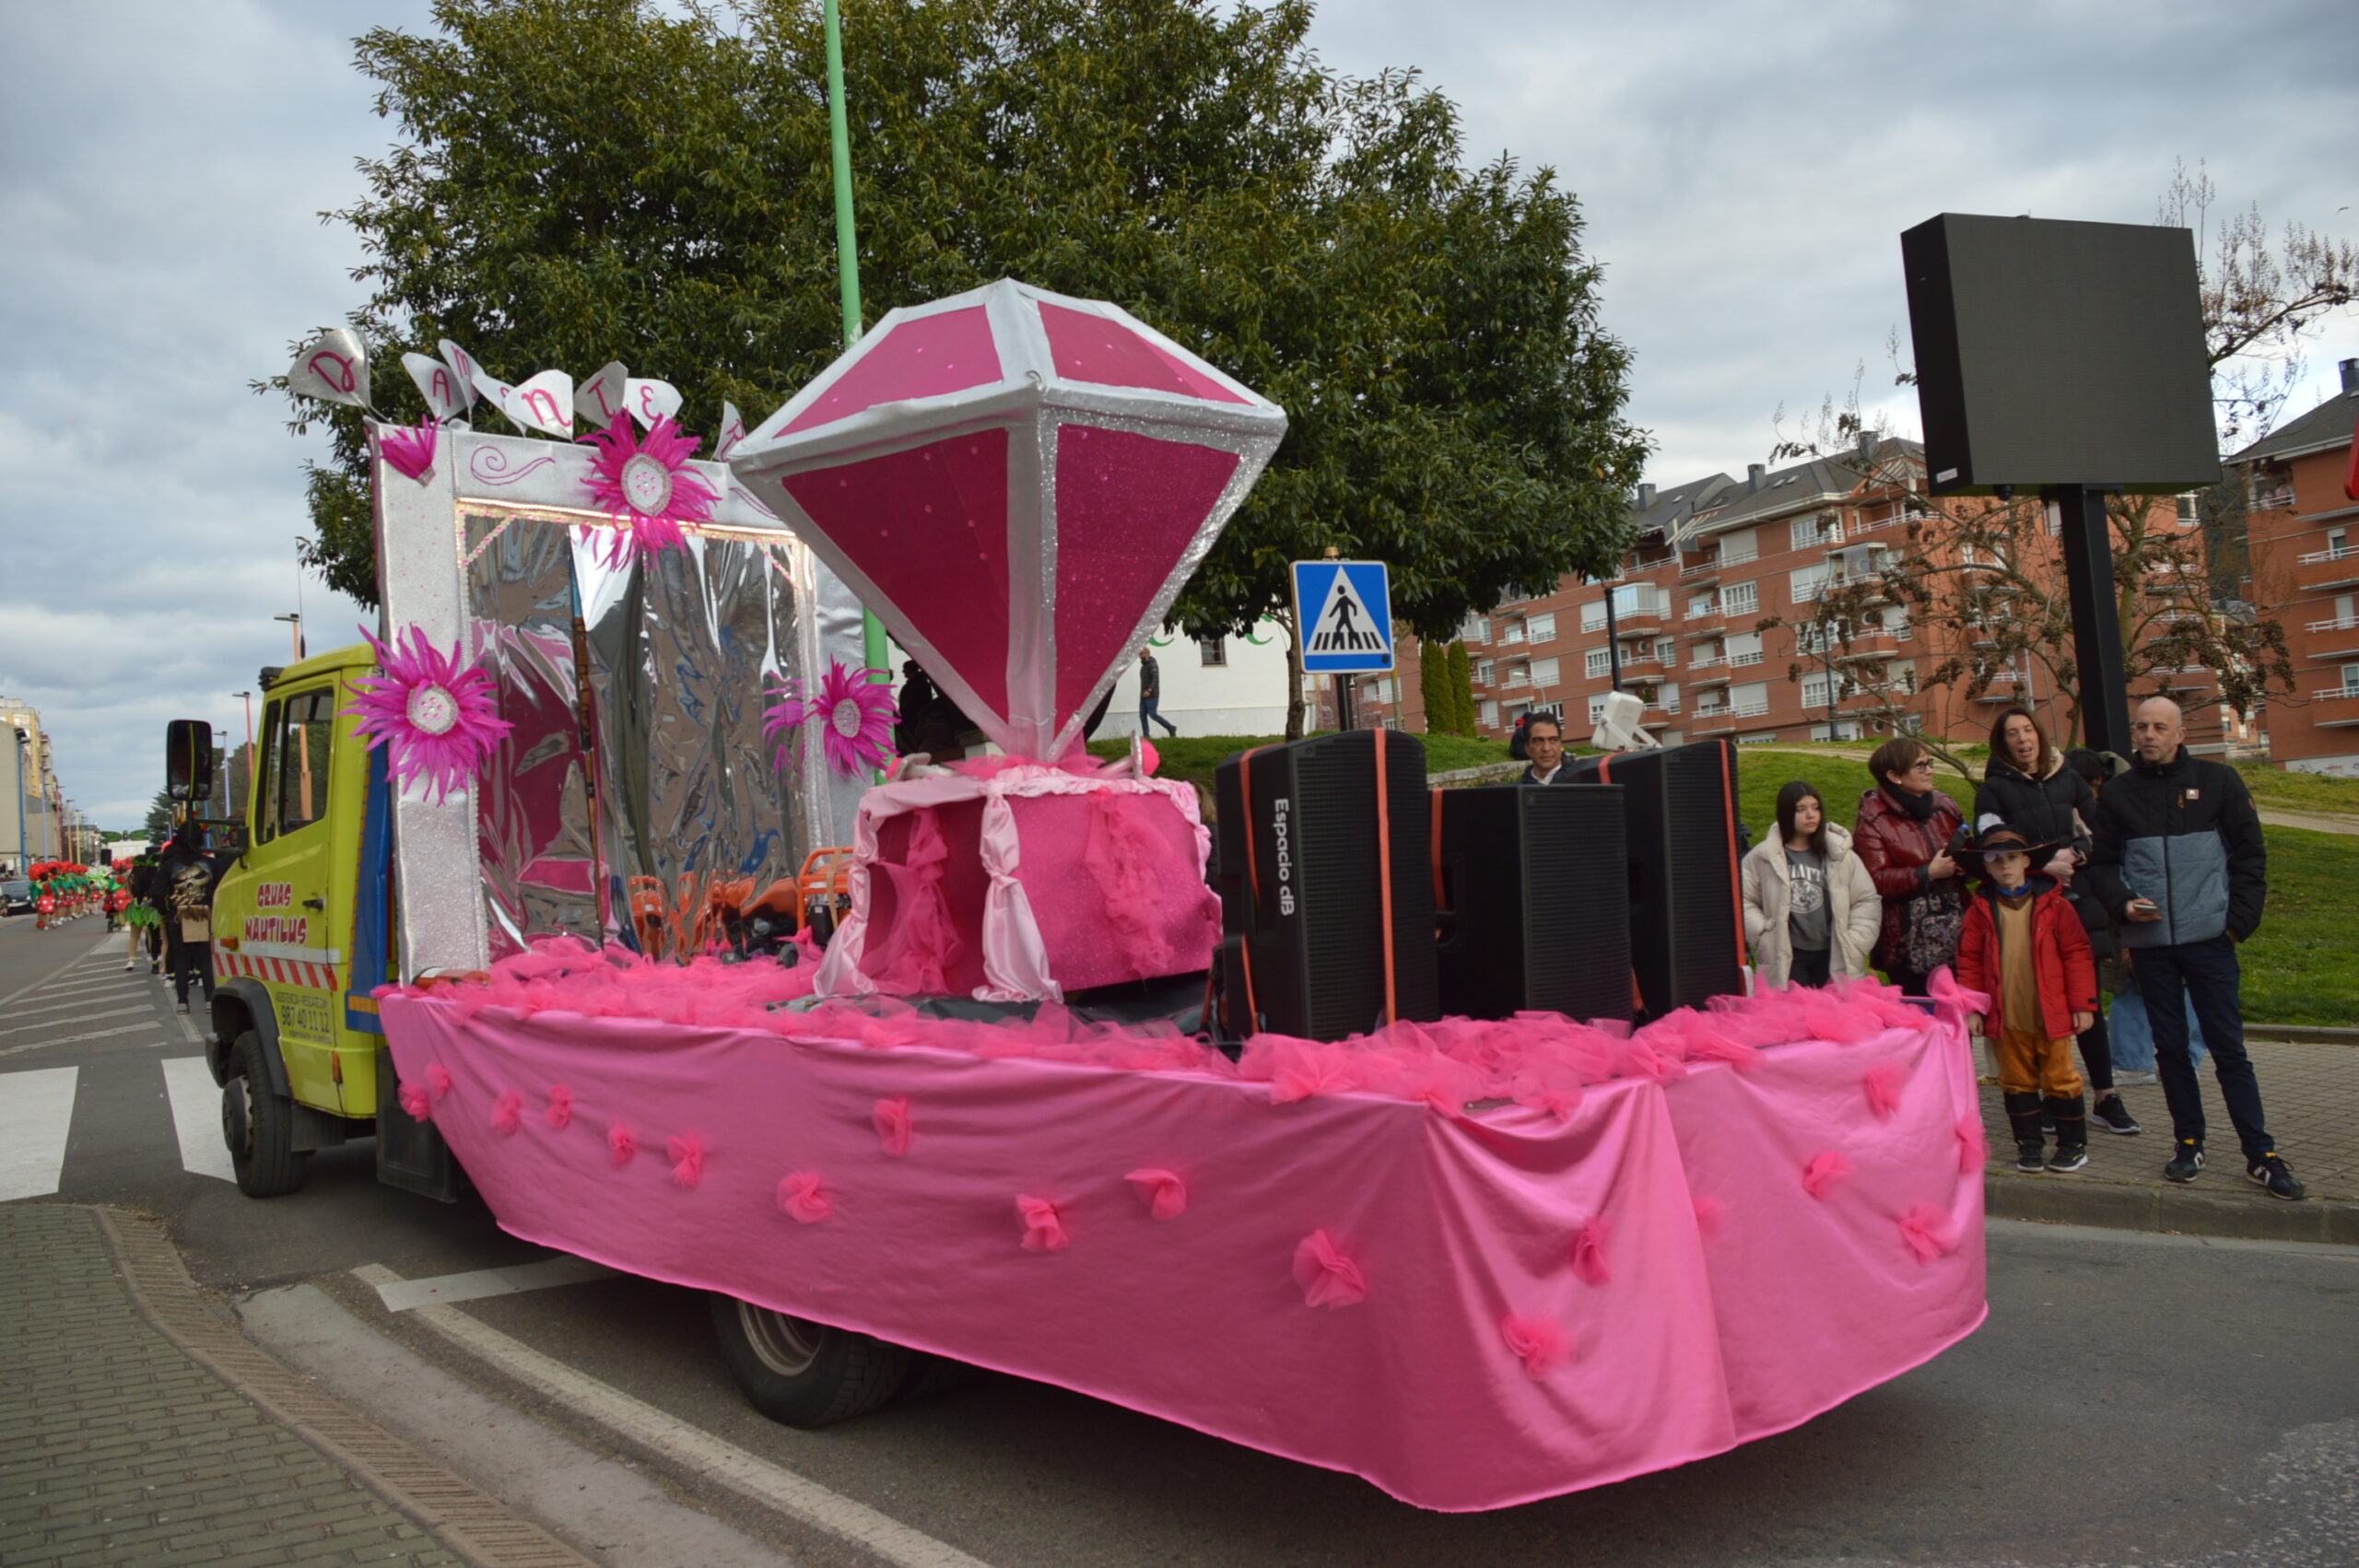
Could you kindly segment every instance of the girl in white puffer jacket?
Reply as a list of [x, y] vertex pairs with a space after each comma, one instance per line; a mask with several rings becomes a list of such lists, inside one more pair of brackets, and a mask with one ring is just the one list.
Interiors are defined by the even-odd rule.
[[1826, 821], [1822, 798], [1810, 784], [1797, 779], [1781, 787], [1777, 802], [1777, 831], [1747, 854], [1743, 863], [1742, 887], [1745, 929], [1757, 983], [1781, 987], [1790, 984], [1825, 985], [1830, 979], [1865, 976], [1882, 922], [1882, 902], [1865, 866], [1852, 850], [1848, 831]]

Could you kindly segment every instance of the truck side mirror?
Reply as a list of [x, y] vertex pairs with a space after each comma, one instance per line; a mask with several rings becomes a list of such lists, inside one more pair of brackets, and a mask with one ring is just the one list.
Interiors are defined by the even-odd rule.
[[170, 800], [180, 802], [196, 802], [209, 798], [214, 770], [214, 760], [210, 726], [203, 720], [183, 720], [169, 721], [167, 732], [167, 790]]

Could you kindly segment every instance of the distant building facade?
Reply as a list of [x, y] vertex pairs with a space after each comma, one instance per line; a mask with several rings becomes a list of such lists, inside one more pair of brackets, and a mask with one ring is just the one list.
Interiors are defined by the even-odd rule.
[[53, 769], [50, 740], [41, 726], [38, 708], [0, 696], [0, 866], [12, 874], [20, 872], [25, 865], [63, 856], [65, 849], [64, 804]]

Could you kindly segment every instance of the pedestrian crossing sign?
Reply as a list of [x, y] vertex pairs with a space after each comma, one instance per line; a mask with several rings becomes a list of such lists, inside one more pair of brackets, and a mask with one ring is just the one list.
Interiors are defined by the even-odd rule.
[[1393, 639], [1387, 567], [1381, 562], [1326, 559], [1292, 563], [1297, 626], [1305, 628], [1302, 661], [1305, 673], [1349, 673], [1388, 672], [1393, 669]]

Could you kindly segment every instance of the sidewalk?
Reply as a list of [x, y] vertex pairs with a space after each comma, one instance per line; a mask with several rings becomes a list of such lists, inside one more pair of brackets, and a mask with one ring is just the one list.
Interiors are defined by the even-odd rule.
[[0, 1207], [0, 1562], [74, 1568], [138, 1564], [507, 1564], [580, 1568], [587, 1560], [467, 1482], [383, 1433], [259, 1351], [191, 1283], [159, 1226], [129, 1215], [63, 1204], [23, 1202]]
[[2309, 1195], [2304, 1202], [2275, 1199], [2244, 1176], [2244, 1164], [2207, 1060], [2197, 1069], [2205, 1099], [2207, 1167], [2196, 1182], [2166, 1183], [2159, 1173], [2172, 1153], [2171, 1126], [2159, 1085], [2128, 1085], [2120, 1093], [2145, 1131], [2133, 1138], [2104, 1133], [2092, 1122], [2090, 1164], [2076, 1175], [2025, 1175], [2012, 1169], [2013, 1146], [1996, 1084], [1981, 1087], [1982, 1116], [1992, 1156], [1985, 1184], [1989, 1214], [2000, 1217], [2270, 1240], [2295, 1240], [2359, 1245], [2359, 1045], [2248, 1041], [2271, 1134]]

